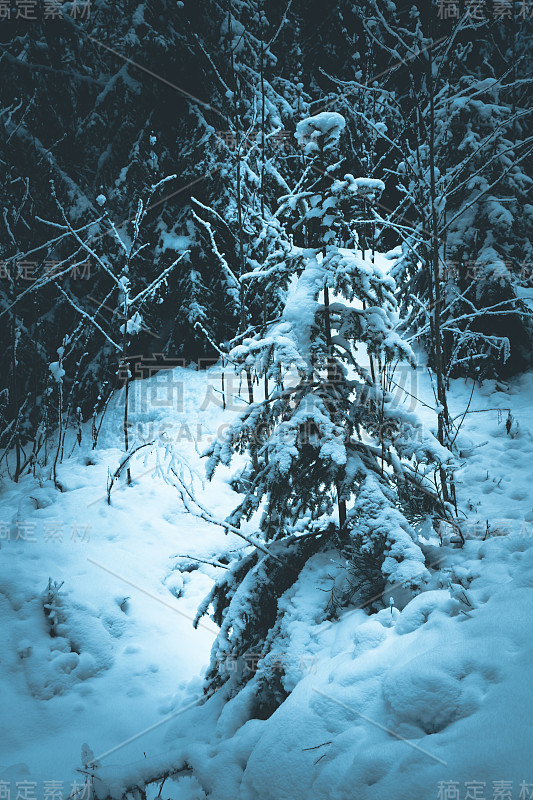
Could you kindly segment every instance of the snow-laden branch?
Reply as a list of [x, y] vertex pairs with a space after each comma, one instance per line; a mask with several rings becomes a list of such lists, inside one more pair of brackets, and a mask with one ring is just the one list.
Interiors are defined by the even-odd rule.
[[129, 301], [130, 306], [140, 306], [150, 294], [157, 290], [157, 289], [165, 280], [174, 268], [189, 252], [188, 249], [180, 254], [181, 255], [155, 279], [147, 288], [143, 290]]

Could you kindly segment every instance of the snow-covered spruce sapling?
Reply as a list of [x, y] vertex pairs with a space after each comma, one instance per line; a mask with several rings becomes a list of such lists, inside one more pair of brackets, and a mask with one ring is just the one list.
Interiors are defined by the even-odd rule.
[[[397, 319], [393, 280], [371, 262], [360, 259], [351, 222], [362, 202], [373, 202], [385, 188], [381, 181], [344, 175], [338, 179], [337, 146], [345, 121], [337, 113], [323, 113], [300, 122], [295, 133], [307, 159], [297, 190], [281, 199], [280, 213], [298, 240], [284, 261], [269, 271], [288, 277], [288, 288], [280, 318], [255, 337], [245, 339], [228, 354], [239, 370], [250, 370], [255, 379], [267, 375], [272, 388], [268, 397], [247, 407], [223, 441], [217, 441], [208, 449], [208, 478], [220, 464], [229, 465], [235, 452], [249, 455], [243, 500], [227, 519], [236, 528], [259, 512], [258, 527], [271, 553], [284, 562], [281, 566], [256, 551], [233, 565], [214, 592], [215, 614], [224, 624], [215, 648], [210, 677], [214, 686], [221, 681], [216, 652], [243, 651], [253, 642], [259, 643], [275, 617], [275, 598], [293, 583], [309, 555], [319, 547], [335, 547], [346, 553], [352, 548], [382, 547], [380, 566], [384, 583], [399, 581], [414, 589], [425, 581], [424, 558], [408, 522], [398, 508], [398, 492], [416, 492], [432, 510], [447, 514], [428, 476], [451, 455], [412, 413], [395, 404], [380, 375], [390, 361], [405, 360], [414, 365], [414, 354], [395, 332]], [[269, 614], [258, 607], [266, 585], [274, 607]], [[378, 368], [373, 378], [360, 355], [373, 355]], [[248, 278], [263, 281], [266, 276], [259, 269]], [[243, 614], [247, 622], [237, 622], [232, 612]]]

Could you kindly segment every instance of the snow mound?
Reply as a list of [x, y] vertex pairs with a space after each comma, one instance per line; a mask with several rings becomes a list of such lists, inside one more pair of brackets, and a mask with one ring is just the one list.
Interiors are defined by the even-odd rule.
[[406, 662], [397, 664], [388, 671], [383, 681], [382, 688], [390, 716], [390, 727], [402, 735], [418, 737], [423, 733], [433, 734], [443, 730], [453, 722], [478, 710], [491, 684], [499, 674], [494, 651], [490, 654], [489, 647], [470, 653], [464, 650], [464, 641], [435, 648]]
[[402, 611], [396, 626], [396, 632], [399, 634], [404, 634], [412, 632], [428, 621], [429, 617], [435, 613], [442, 613], [450, 615], [458, 613], [460, 606], [459, 601], [450, 596], [449, 592], [444, 590], [433, 590], [424, 592], [412, 599]]

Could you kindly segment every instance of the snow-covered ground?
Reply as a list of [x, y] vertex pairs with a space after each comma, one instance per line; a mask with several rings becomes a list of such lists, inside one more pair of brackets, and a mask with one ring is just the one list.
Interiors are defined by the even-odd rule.
[[[87, 425], [82, 443], [57, 469], [62, 491], [54, 489], [52, 482], [25, 477], [16, 485], [5, 479], [0, 502], [1, 560], [0, 597], [3, 636], [0, 657], [0, 703], [2, 719], [0, 779], [10, 781], [15, 800], [18, 781], [38, 781], [36, 798], [44, 800], [44, 782], [62, 781], [64, 797], [70, 792], [69, 782], [80, 778], [82, 744], [87, 743], [97, 755], [114, 747], [173, 711], [192, 690], [185, 685], [201, 673], [217, 630], [207, 619], [194, 631], [191, 621], [217, 570], [198, 561], [199, 569], [183, 574], [175, 568], [184, 554], [205, 559], [224, 550], [242, 547], [243, 541], [186, 513], [177, 491], [156, 475], [153, 448], [146, 448], [132, 464], [133, 485], [128, 487], [123, 475], [112, 490], [111, 505], [107, 504], [108, 471], [114, 472], [122, 457], [122, 408], [120, 398], [108, 409], [96, 451], [91, 448], [90, 429]], [[222, 423], [219, 407], [220, 374], [181, 369], [135, 384], [129, 414], [135, 441], [160, 438], [160, 454], [168, 441], [196, 467], [202, 467], [195, 446], [204, 447]], [[226, 482], [228, 472], [207, 488], [210, 509], [222, 516], [229, 512], [236, 496]], [[56, 637], [50, 637], [50, 623], [43, 610], [43, 599], [49, 580], [62, 584], [56, 604], [59, 620]], [[152, 747], [149, 734], [116, 752], [113, 759], [118, 764], [140, 757]]]
[[[188, 763], [214, 800], [334, 798], [366, 800], [526, 800], [533, 797], [533, 691], [531, 687], [533, 574], [533, 495], [530, 488], [533, 457], [533, 376], [527, 374], [505, 385], [488, 382], [475, 389], [469, 411], [459, 435], [460, 467], [456, 474], [459, 506], [469, 514], [464, 548], [429, 537], [425, 545], [428, 563], [439, 567], [428, 590], [403, 607], [400, 590], [392, 605], [370, 618], [363, 609], [347, 612], [336, 622], [322, 621], [330, 575], [338, 566], [322, 555], [315, 556], [283, 601], [288, 609], [282, 643], [289, 699], [267, 720], [248, 719], [247, 706], [255, 683], [221, 709], [220, 698], [178, 713], [201, 697], [201, 677], [217, 627], [206, 617], [196, 631], [190, 620], [220, 569], [200, 562], [194, 571], [181, 573], [184, 555], [210, 561], [222, 551], [244, 546], [242, 540], [186, 513], [176, 490], [161, 478], [148, 447], [132, 463], [133, 486], [120, 477], [107, 504], [107, 480], [121, 459], [121, 400], [108, 410], [96, 451], [90, 448], [90, 431], [58, 469], [61, 493], [48, 481], [24, 477], [17, 486], [6, 480], [0, 502], [1, 560], [0, 597], [3, 632], [0, 665], [1, 714], [0, 788], [11, 788], [11, 800], [59, 800], [71, 793], [73, 780], [83, 784], [81, 745], [88, 744], [84, 761], [99, 760], [98, 774], [117, 796], [128, 783]], [[130, 416], [137, 440], [158, 438], [160, 428], [192, 469], [203, 470], [198, 453], [217, 431], [222, 433], [234, 410], [220, 410], [220, 372], [180, 369], [135, 386], [139, 393]], [[200, 494], [205, 505], [219, 518], [236, 504], [228, 470], [220, 470]], [[206, 796], [193, 777], [166, 782], [162, 798], [197, 800]], [[432, 391], [424, 368], [401, 377], [406, 388], [432, 405]], [[468, 403], [473, 384], [460, 380], [452, 382], [450, 405], [458, 422]], [[50, 616], [42, 609], [49, 578], [62, 584]], [[433, 426], [434, 414], [422, 405], [420, 414]]]

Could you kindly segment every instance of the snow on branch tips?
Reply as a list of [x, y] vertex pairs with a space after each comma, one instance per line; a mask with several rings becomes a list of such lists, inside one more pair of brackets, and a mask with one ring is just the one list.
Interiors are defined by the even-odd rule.
[[319, 149], [328, 150], [337, 146], [340, 137], [345, 128], [345, 120], [343, 116], [335, 112], [323, 112], [317, 115], [303, 120], [297, 124], [295, 135], [299, 145], [303, 147], [306, 154], [310, 155], [319, 151]]

